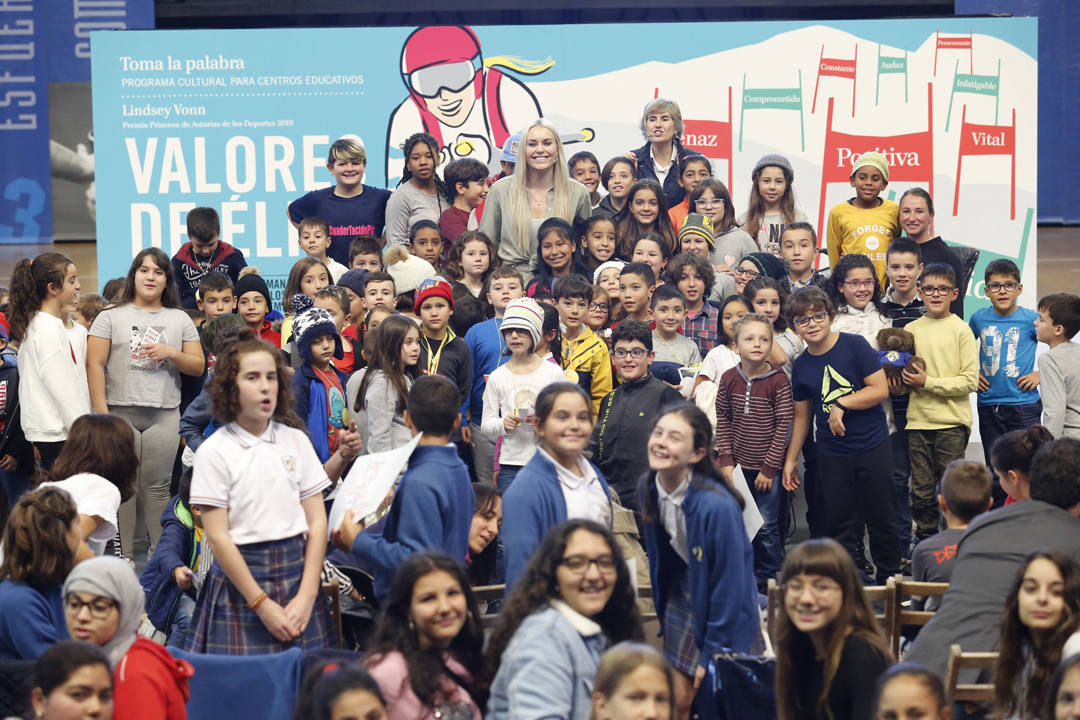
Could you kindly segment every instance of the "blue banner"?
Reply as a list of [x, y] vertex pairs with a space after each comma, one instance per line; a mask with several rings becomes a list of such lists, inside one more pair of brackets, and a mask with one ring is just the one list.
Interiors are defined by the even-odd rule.
[[47, 90], [46, 21], [43, 0], [0, 0], [0, 159], [0, 243], [38, 242], [51, 236], [52, 226], [48, 197], [49, 179], [48, 94]]
[[0, 242], [13, 243], [49, 242], [55, 238], [92, 239], [95, 235], [94, 151], [90, 102], [90, 32], [153, 27], [153, 0], [0, 0], [0, 181]]

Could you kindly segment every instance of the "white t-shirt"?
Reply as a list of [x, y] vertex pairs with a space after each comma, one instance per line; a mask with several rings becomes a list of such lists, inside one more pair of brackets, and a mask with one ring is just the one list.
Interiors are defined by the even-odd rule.
[[331, 484], [309, 439], [302, 431], [272, 421], [260, 438], [256, 437], [234, 423], [229, 423], [209, 437], [196, 451], [190, 493], [190, 504], [229, 509], [229, 537], [238, 545], [281, 540], [306, 533], [309, 527], [300, 501], [319, 493]]
[[41, 486], [52, 486], [65, 490], [73, 499], [80, 515], [100, 518], [103, 522], [84, 540], [95, 556], [101, 556], [104, 552], [107, 542], [116, 535], [118, 526], [117, 517], [121, 499], [119, 489], [103, 477], [90, 473], [79, 473], [57, 482], [42, 483]]
[[704, 377], [718, 383], [723, 373], [740, 363], [738, 355], [725, 345], [718, 345], [707, 353], [698, 372], [698, 376]]
[[513, 374], [508, 364], [501, 365], [489, 375], [483, 395], [483, 411], [481, 428], [487, 435], [504, 437], [500, 454], [500, 464], [518, 466], [526, 464], [536, 451], [536, 439], [533, 427], [524, 422], [508, 434], [502, 419], [518, 411], [523, 417], [527, 410], [533, 410], [540, 391], [549, 384], [566, 381], [564, 372], [556, 364], [542, 361], [534, 372], [526, 375]]

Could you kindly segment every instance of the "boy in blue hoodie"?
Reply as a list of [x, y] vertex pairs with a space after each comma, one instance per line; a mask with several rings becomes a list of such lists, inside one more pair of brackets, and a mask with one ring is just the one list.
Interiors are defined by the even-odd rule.
[[146, 596], [146, 609], [148, 618], [157, 630], [165, 634], [170, 645], [181, 645], [188, 632], [197, 594], [207, 576], [213, 557], [201, 523], [199, 508], [189, 505], [192, 470], [189, 466], [180, 477], [178, 494], [171, 499], [161, 518], [162, 534], [154, 553], [139, 580]]
[[394, 572], [412, 553], [428, 550], [441, 550], [463, 566], [466, 557], [475, 498], [467, 469], [448, 438], [460, 425], [460, 400], [458, 391], [452, 382], [440, 375], [425, 375], [417, 379], [408, 393], [405, 421], [414, 434], [421, 435], [392, 499], [381, 536], [365, 532], [363, 523], [355, 522], [347, 511], [340, 528], [333, 529], [332, 538], [337, 547], [352, 552], [373, 575], [374, 594], [381, 601], [388, 591]]
[[343, 347], [335, 319], [327, 309], [313, 305], [310, 297], [299, 293], [292, 300], [295, 317], [292, 332], [302, 364], [292, 377], [291, 389], [296, 405], [296, 413], [304, 422], [320, 462], [326, 463], [340, 447], [342, 434], [349, 426], [345, 395], [346, 376], [334, 367], [332, 359], [343, 359]]

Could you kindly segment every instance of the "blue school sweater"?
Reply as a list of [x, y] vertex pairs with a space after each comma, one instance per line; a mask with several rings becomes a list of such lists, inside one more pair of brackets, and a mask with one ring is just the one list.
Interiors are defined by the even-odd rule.
[[483, 393], [486, 386], [487, 376], [509, 359], [509, 353], [503, 355], [504, 346], [500, 333], [502, 318], [492, 318], [471, 327], [466, 334], [465, 341], [469, 348], [473, 360], [472, 391], [467, 403], [463, 408], [463, 413], [471, 417], [473, 423], [479, 425], [483, 410]]
[[[690, 563], [684, 563], [672, 548], [667, 532], [660, 521], [644, 525], [646, 548], [650, 561], [650, 574], [657, 614], [663, 619], [667, 600], [667, 589], [679, 587], [679, 573], [689, 572], [695, 645], [701, 650], [699, 664], [705, 667], [714, 654], [725, 648], [741, 652], [749, 651], [759, 632], [760, 625], [752, 548], [747, 536], [740, 508], [731, 494], [711, 481], [698, 478], [707, 485], [701, 488], [689, 487], [682, 505], [685, 518]], [[657, 489], [654, 481], [647, 488], [653, 506], [657, 506]]]
[[23, 582], [7, 579], [0, 583], [0, 657], [15, 659], [35, 659], [53, 644], [69, 637], [65, 618], [60, 586], [39, 590]]
[[[504, 522], [501, 531], [503, 541], [506, 572], [506, 586], [508, 593], [524, 572], [532, 555], [552, 527], [568, 520], [565, 500], [554, 464], [538, 451], [519, 472], [504, 496]], [[602, 473], [596, 468], [597, 476], [606, 495], [610, 498], [610, 490]]]
[[393, 499], [381, 537], [362, 531], [353, 542], [352, 552], [362, 560], [364, 567], [372, 570], [375, 596], [381, 600], [387, 595], [394, 572], [412, 553], [428, 550], [442, 550], [461, 565], [465, 563], [475, 499], [467, 468], [459, 457], [455, 445], [431, 446], [422, 445], [415, 448]]

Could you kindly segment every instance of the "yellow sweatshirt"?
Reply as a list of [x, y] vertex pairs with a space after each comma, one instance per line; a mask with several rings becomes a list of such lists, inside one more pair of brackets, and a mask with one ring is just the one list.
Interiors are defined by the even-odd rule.
[[953, 313], [946, 318], [938, 319], [923, 316], [904, 327], [915, 336], [915, 353], [927, 362], [927, 380], [924, 388], [911, 388], [907, 419], [907, 430], [933, 430], [961, 426], [972, 427], [970, 397], [978, 388], [978, 342], [968, 325]]
[[879, 285], [884, 289], [886, 285], [886, 253], [893, 239], [899, 236], [900, 230], [898, 219], [899, 205], [895, 202], [884, 199], [877, 208], [865, 209], [856, 207], [849, 201], [834, 206], [830, 212], [827, 227], [827, 244], [830, 264], [833, 268], [843, 255], [858, 253], [866, 255], [873, 263], [877, 272]]
[[613, 388], [611, 361], [605, 341], [588, 327], [583, 325], [577, 338], [571, 341], [564, 337], [562, 341], [563, 366], [569, 380], [582, 386], [592, 399], [592, 413], [595, 420], [602, 400]]

